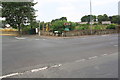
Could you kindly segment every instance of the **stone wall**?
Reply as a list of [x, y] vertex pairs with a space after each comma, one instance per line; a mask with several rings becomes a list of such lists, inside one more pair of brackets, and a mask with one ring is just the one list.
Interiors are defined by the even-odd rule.
[[77, 31], [73, 31], [63, 32], [63, 33], [59, 35], [60, 34], [55, 34], [51, 32], [47, 32], [41, 31], [41, 35], [48, 36], [61, 36], [65, 37], [76, 36], [91, 35], [100, 35], [111, 34], [118, 33], [118, 30], [91, 30], [93, 31], [89, 30], [79, 30]]

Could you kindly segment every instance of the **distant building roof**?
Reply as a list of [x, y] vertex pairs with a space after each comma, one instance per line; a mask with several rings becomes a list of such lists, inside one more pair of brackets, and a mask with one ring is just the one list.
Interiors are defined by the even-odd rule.
[[102, 21], [102, 24], [111, 24], [111, 21]]
[[77, 22], [75, 23], [82, 24], [87, 24], [89, 22]]

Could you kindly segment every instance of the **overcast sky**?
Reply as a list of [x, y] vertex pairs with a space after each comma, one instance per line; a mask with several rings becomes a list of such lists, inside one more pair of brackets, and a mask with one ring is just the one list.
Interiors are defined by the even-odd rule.
[[[37, 20], [48, 22], [52, 20], [53, 19], [64, 17], [67, 17], [68, 21], [79, 22], [82, 16], [87, 15], [91, 14], [90, 13], [90, 0], [36, 0], [34, 1], [39, 3], [34, 7], [34, 8], [39, 11], [36, 12], [37, 18]], [[110, 16], [115, 15], [119, 14], [118, 13], [118, 3], [120, 0], [92, 0], [92, 14], [97, 15], [106, 14]]]

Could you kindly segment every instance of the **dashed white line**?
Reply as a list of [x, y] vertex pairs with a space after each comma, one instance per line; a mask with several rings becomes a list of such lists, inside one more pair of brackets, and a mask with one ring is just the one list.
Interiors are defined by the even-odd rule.
[[31, 70], [31, 72], [36, 72], [47, 69], [49, 67], [42, 67], [44, 68], [40, 68]]
[[118, 47], [118, 45], [113, 45], [116, 47]]
[[52, 68], [59, 67], [63, 64], [60, 64], [58, 65], [51, 66]]
[[103, 37], [106, 36], [110, 36], [108, 35], [102, 35]]
[[18, 37], [14, 37], [17, 39], [25, 39], [27, 38]]
[[74, 62], [78, 62], [85, 61], [85, 59], [80, 59], [82, 60], [77, 60]]
[[107, 56], [109, 54], [104, 54], [101, 56]]
[[36, 39], [34, 40], [38, 40], [40, 39]]
[[83, 39], [87, 39], [85, 38], [80, 38]]
[[12, 74], [1, 76], [0, 75], [0, 79], [9, 77], [21, 74], [22, 73], [12, 73]]
[[111, 53], [113, 54], [108, 54], [111, 55], [118, 55], [118, 53]]
[[[22, 73], [14, 73], [2, 76], [0, 76], [0, 79], [10, 77], [14, 76], [21, 75], [28, 72], [36, 72], [48, 69], [50, 67], [44, 67], [42, 68], [34, 69], [27, 71], [22, 72], [24, 73], [20, 72]], [[49, 66], [52, 68], [59, 67], [63, 64], [59, 64], [57, 65]]]
[[99, 56], [95, 56], [93, 57], [89, 57], [89, 59], [94, 59], [98, 57]]

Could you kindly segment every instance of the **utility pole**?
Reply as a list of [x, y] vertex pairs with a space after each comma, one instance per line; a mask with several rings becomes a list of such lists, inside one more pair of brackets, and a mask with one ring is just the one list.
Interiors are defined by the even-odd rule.
[[92, 4], [91, 0], [90, 1], [90, 24], [91, 36], [92, 34]]
[[41, 35], [40, 30], [40, 20], [39, 23], [39, 37]]

